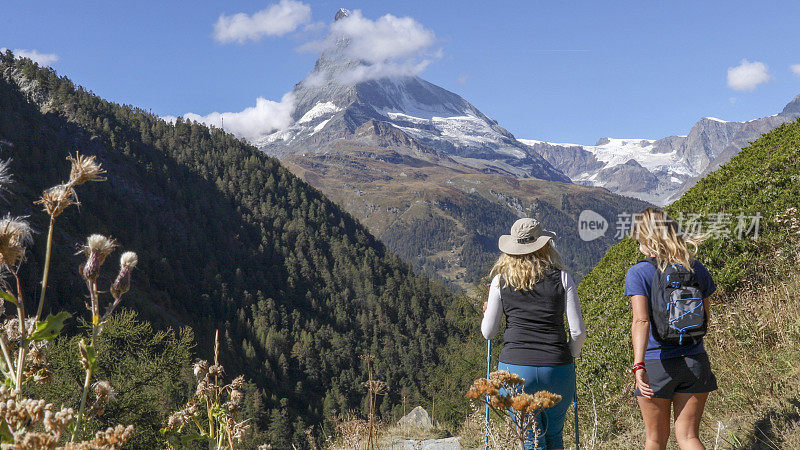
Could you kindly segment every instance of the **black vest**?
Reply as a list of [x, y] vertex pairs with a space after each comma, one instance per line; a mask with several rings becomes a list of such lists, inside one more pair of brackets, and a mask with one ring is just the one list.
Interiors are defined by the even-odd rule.
[[554, 366], [572, 363], [573, 359], [567, 341], [564, 318], [565, 312], [565, 289], [561, 280], [561, 271], [554, 268], [547, 271], [542, 278], [529, 290], [515, 290], [510, 285], [501, 289], [501, 299], [506, 320], [506, 329], [504, 335], [504, 344], [498, 360], [509, 364], [541, 366]]

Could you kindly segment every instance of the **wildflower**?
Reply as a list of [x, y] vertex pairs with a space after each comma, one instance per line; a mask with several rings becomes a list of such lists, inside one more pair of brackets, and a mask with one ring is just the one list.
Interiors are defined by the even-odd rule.
[[[19, 325], [19, 321], [17, 317], [13, 317], [5, 320], [0, 328], [0, 332], [5, 334], [9, 342], [16, 345], [21, 337], [20, 329]], [[25, 323], [26, 329], [31, 329], [35, 320], [32, 317], [25, 319]]]
[[473, 386], [467, 391], [466, 396], [467, 397], [471, 399], [478, 399], [483, 395]]
[[184, 409], [186, 413], [192, 416], [196, 415], [198, 411], [197, 405], [194, 401], [189, 401]]
[[208, 372], [208, 362], [204, 360], [199, 360], [194, 364], [193, 369], [194, 374], [197, 379], [201, 379], [205, 377]]
[[219, 377], [223, 375], [224, 371], [224, 369], [222, 365], [216, 364], [209, 367], [208, 372], [209, 376], [215, 377]]
[[[47, 362], [46, 357], [44, 349], [46, 347], [47, 341], [33, 341], [29, 343], [28, 355], [28, 359], [31, 364], [38, 366], [44, 366]], [[32, 320], [26, 320], [26, 324], [29, 326], [32, 325]]]
[[210, 398], [214, 391], [214, 386], [210, 382], [203, 378], [198, 384], [196, 390], [196, 396], [199, 398]]
[[240, 375], [233, 380], [230, 385], [232, 389], [237, 390], [241, 390], [243, 389], [245, 384], [245, 380], [243, 375]]
[[505, 409], [511, 407], [512, 402], [510, 398], [506, 396], [491, 396], [490, 399], [490, 404], [492, 408], [497, 409]]
[[247, 421], [243, 421], [234, 424], [231, 430], [231, 435], [232, 439], [233, 439], [239, 443], [241, 443], [244, 436], [250, 425], [245, 422]]
[[87, 245], [83, 248], [82, 252], [87, 254], [87, 260], [82, 270], [82, 274], [84, 278], [90, 281], [96, 280], [99, 274], [99, 270], [106, 258], [117, 246], [114, 240], [99, 234], [93, 234], [87, 240]]
[[483, 379], [479, 379], [474, 382], [474, 388], [482, 394], [487, 395], [498, 395], [499, 391], [499, 385], [495, 383], [491, 380]]
[[167, 428], [171, 429], [175, 429], [180, 428], [188, 422], [188, 418], [182, 409], [174, 412], [168, 417], [167, 422]]
[[132, 269], [136, 266], [138, 259], [136, 253], [129, 251], [124, 253], [123, 253], [120, 259], [120, 270], [110, 289], [112, 295], [115, 299], [119, 298], [129, 290], [130, 286], [130, 278]]
[[116, 449], [120, 448], [132, 437], [134, 428], [132, 424], [126, 427], [122, 425], [118, 425], [115, 427], [110, 427], [104, 431], [98, 431], [90, 444], [102, 448], [112, 448]]
[[511, 399], [511, 408], [512, 408], [518, 411], [526, 411], [530, 405], [534, 404], [534, 396], [530, 394], [518, 394]]
[[539, 391], [534, 394], [534, 402], [538, 409], [545, 408], [549, 408], [553, 406], [557, 403], [561, 401], [562, 397], [560, 395], [556, 394], [546, 391]]
[[232, 403], [238, 404], [240, 403], [244, 396], [243, 392], [239, 390], [233, 389], [230, 393], [230, 399]]
[[490, 373], [490, 380], [494, 381], [501, 384], [506, 384], [510, 386], [523, 385], [525, 381], [518, 375], [510, 372], [506, 370], [500, 370]]
[[87, 156], [76, 153], [75, 157], [69, 156], [66, 159], [72, 163], [69, 184], [75, 186], [91, 181], [104, 181], [105, 177], [100, 176], [106, 173], [101, 166], [96, 160], [95, 156]]
[[167, 428], [176, 429], [181, 427], [187, 424], [192, 417], [197, 414], [197, 406], [193, 401], [189, 401], [185, 407], [179, 410], [174, 412], [168, 417], [167, 422]]
[[54, 218], [59, 216], [66, 208], [74, 204], [78, 204], [77, 195], [73, 187], [69, 185], [61, 184], [52, 187], [44, 191], [40, 199], [34, 203], [38, 204], [42, 204], [45, 212]]
[[94, 382], [93, 387], [97, 402], [106, 403], [115, 400], [116, 396], [116, 393], [114, 389], [107, 380]]
[[29, 223], [21, 217], [14, 218], [7, 214], [0, 222], [0, 268], [5, 268], [12, 270], [18, 262], [24, 259], [25, 253], [25, 246], [32, 243], [32, 232]]

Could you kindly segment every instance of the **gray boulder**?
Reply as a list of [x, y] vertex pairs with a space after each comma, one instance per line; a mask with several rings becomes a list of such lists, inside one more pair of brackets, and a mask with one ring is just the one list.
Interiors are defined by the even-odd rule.
[[410, 412], [399, 420], [397, 424], [404, 425], [409, 425], [424, 429], [430, 429], [434, 427], [433, 420], [425, 409], [420, 406], [417, 406]]

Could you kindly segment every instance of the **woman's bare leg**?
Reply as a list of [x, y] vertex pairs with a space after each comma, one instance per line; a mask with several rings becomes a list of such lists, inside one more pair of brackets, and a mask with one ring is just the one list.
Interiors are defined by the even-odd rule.
[[708, 393], [675, 393], [673, 398], [675, 421], [675, 431], [677, 442], [682, 450], [704, 450], [705, 448], [699, 439], [699, 427]]
[[665, 450], [669, 438], [670, 430], [671, 406], [673, 400], [669, 399], [637, 397], [644, 421], [646, 429], [646, 439], [645, 450]]

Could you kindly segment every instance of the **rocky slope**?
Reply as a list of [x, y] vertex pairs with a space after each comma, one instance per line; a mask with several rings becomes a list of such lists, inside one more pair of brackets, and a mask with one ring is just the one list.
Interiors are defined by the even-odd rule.
[[764, 134], [782, 124], [800, 117], [800, 96], [797, 96], [778, 114], [745, 122], [730, 122], [707, 116], [698, 121], [686, 136], [671, 136], [656, 140], [640, 139], [618, 139], [602, 138], [593, 146], [552, 143], [534, 140], [520, 139], [577, 183], [601, 186], [619, 194], [631, 196], [660, 205], [671, 203], [704, 176], [727, 162], [744, 147]]

